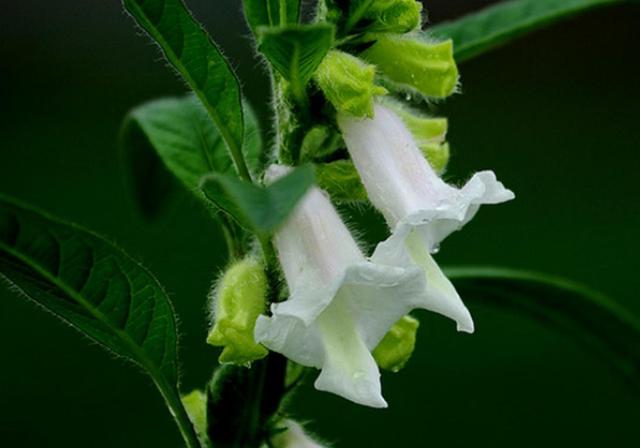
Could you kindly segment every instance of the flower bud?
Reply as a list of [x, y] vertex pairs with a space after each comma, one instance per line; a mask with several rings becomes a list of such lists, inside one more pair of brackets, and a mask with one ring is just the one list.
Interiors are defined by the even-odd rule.
[[374, 84], [375, 72], [375, 67], [365, 63], [352, 55], [338, 51], [330, 51], [325, 57], [313, 77], [329, 102], [339, 111], [348, 113], [357, 117], [373, 117], [373, 100], [374, 96], [387, 94], [387, 90]]
[[196, 389], [188, 394], [181, 396], [181, 400], [189, 418], [195, 429], [199, 439], [202, 441], [206, 440], [207, 436], [207, 398], [205, 393]]
[[267, 290], [267, 279], [261, 264], [255, 260], [248, 258], [233, 264], [225, 273], [217, 286], [213, 303], [213, 314], [215, 321], [206, 341], [211, 345], [224, 347], [219, 359], [219, 363], [229, 363], [245, 365], [252, 361], [265, 357], [269, 350], [254, 341], [253, 333], [257, 317], [266, 310], [265, 301]]
[[394, 372], [401, 370], [410, 358], [415, 348], [417, 330], [419, 326], [419, 321], [408, 315], [403, 317], [391, 327], [389, 331], [374, 350], [373, 355], [377, 363], [380, 368]]
[[405, 33], [413, 30], [417, 28], [421, 25], [421, 19], [422, 3], [412, 0], [374, 0], [363, 15], [362, 19], [370, 24], [366, 27], [367, 31], [401, 33]]
[[367, 61], [377, 66], [381, 73], [400, 88], [406, 90], [415, 91], [427, 97], [442, 98], [452, 94], [457, 86], [458, 78], [458, 71], [453, 56], [453, 46], [451, 40], [440, 42], [430, 42], [423, 40], [416, 36], [411, 37], [386, 34], [377, 37], [377, 42], [360, 55]]

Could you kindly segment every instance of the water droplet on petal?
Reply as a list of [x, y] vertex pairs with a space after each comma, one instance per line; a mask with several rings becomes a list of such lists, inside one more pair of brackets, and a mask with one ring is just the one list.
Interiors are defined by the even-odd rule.
[[433, 246], [431, 250], [431, 254], [437, 254], [440, 250], [440, 244], [437, 244]]

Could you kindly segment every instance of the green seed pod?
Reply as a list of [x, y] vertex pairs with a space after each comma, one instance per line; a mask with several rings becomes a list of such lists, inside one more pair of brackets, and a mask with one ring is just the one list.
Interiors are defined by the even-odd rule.
[[409, 315], [403, 317], [391, 327], [389, 331], [374, 350], [373, 355], [380, 368], [394, 372], [401, 370], [410, 358], [415, 348], [417, 330], [419, 326], [419, 321]]
[[453, 55], [453, 45], [451, 40], [440, 42], [428, 42], [416, 36], [403, 36], [386, 34], [377, 36], [377, 42], [362, 53], [362, 57], [369, 62], [376, 65], [380, 72], [401, 90], [416, 92], [426, 97], [437, 98], [443, 98], [453, 93], [457, 85], [459, 76], [458, 71]]
[[214, 324], [209, 333], [207, 341], [210, 345], [224, 347], [219, 359], [219, 363], [229, 363], [243, 365], [264, 357], [268, 354], [268, 350], [255, 342], [253, 334], [256, 320], [260, 314], [265, 312], [265, 299], [267, 291], [267, 279], [262, 265], [254, 259], [248, 258], [235, 263], [227, 270], [217, 285], [213, 302], [213, 308]]
[[338, 111], [345, 112], [358, 117], [373, 117], [373, 98], [378, 95], [385, 95], [388, 91], [374, 83], [375, 75], [375, 67], [366, 63], [351, 55], [340, 51], [330, 51], [319, 66], [314, 76], [315, 81], [327, 99]]

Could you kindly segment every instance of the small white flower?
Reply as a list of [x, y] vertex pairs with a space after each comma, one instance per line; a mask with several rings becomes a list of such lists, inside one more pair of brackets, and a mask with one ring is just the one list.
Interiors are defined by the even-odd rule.
[[481, 204], [494, 204], [513, 199], [515, 195], [500, 183], [492, 171], [483, 171], [475, 174], [464, 187], [459, 189], [445, 183], [433, 170], [415, 143], [411, 134], [396, 114], [381, 105], [375, 105], [373, 119], [361, 119], [339, 113], [338, 123], [342, 131], [347, 147], [373, 205], [381, 211], [392, 231], [392, 235], [377, 247], [371, 259], [375, 263], [399, 266], [419, 265], [426, 271], [428, 298], [422, 307], [449, 317], [456, 321], [459, 331], [473, 332], [474, 326], [470, 314], [451, 283], [442, 272], [430, 254], [438, 250], [440, 242], [450, 234], [464, 225], [475, 215]]
[[[322, 369], [315, 383], [317, 389], [334, 393], [361, 404], [376, 407], [387, 407], [381, 393], [380, 374], [371, 352], [396, 321], [424, 301], [425, 279], [421, 270], [415, 267], [406, 268], [374, 264], [366, 259], [330, 201], [320, 189], [312, 188], [301, 201], [283, 227], [275, 234], [274, 241], [290, 292], [289, 300], [271, 305], [271, 317], [260, 316], [256, 324], [255, 339], [272, 350], [278, 351], [299, 364]], [[272, 178], [280, 176], [285, 168], [273, 165], [267, 175]]]

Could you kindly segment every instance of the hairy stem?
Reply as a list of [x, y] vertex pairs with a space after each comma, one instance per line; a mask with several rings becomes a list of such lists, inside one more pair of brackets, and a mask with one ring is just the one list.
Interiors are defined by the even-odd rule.
[[179, 429], [187, 448], [201, 448], [201, 446], [189, 417], [179, 397], [175, 393], [173, 389], [169, 386], [160, 382], [154, 381], [157, 387], [164, 399], [166, 404], [170, 411]]

